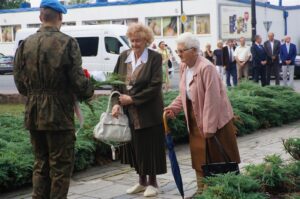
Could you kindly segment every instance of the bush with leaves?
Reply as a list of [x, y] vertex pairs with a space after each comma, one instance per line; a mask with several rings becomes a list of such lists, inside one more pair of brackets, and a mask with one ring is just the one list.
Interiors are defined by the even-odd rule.
[[[272, 86], [268, 87], [262, 87], [253, 83], [243, 83], [227, 92], [232, 104], [235, 115], [238, 119], [235, 123], [238, 128], [239, 135], [251, 133], [259, 128], [263, 128], [271, 126], [277, 126], [300, 118], [300, 95], [289, 88]], [[23, 127], [23, 114], [0, 114], [0, 191], [20, 186], [31, 182], [31, 176], [33, 165], [33, 155], [28, 132]], [[92, 102], [94, 113], [91, 112], [90, 106], [83, 104], [81, 105], [85, 119], [85, 122], [77, 137], [75, 148], [75, 171], [81, 170], [87, 168], [95, 163], [95, 153], [109, 157], [111, 152], [109, 146], [94, 141], [92, 135], [93, 129], [99, 120], [101, 113], [105, 111], [107, 106], [107, 97], [100, 97]], [[170, 126], [174, 140], [179, 140], [186, 139], [188, 136], [184, 114], [181, 112], [175, 120], [169, 120]], [[178, 94], [175, 90], [164, 94], [164, 101], [166, 106], [169, 105]], [[299, 163], [289, 167], [291, 176], [299, 171]], [[79, 126], [77, 123], [77, 130]]]
[[299, 177], [300, 169], [300, 163], [299, 161], [288, 163], [290, 164], [284, 164], [282, 158], [278, 155], [265, 156], [264, 163], [256, 165], [250, 165], [246, 166], [245, 170], [246, 170], [245, 174], [259, 181], [263, 188], [265, 192], [270, 192], [268, 193], [274, 194], [292, 192], [300, 191]]
[[[168, 123], [173, 136], [174, 141], [179, 140], [183, 140], [181, 139], [187, 138], [188, 134], [187, 129], [185, 117], [183, 112], [180, 112], [175, 119], [171, 120], [168, 120]], [[167, 106], [177, 97], [178, 93], [178, 91], [170, 91], [164, 95], [164, 105]]]
[[239, 86], [232, 89], [228, 91], [228, 95], [232, 105], [235, 114], [238, 119], [235, 123], [238, 128], [239, 135], [247, 134], [259, 128], [266, 128], [276, 126], [280, 126], [283, 124], [294, 121], [300, 118], [300, 94], [295, 92], [291, 88], [276, 86], [272, 86], [262, 87], [257, 84], [248, 82], [242, 82]]
[[0, 191], [2, 191], [13, 186], [20, 186], [27, 183], [31, 182], [31, 178], [33, 166], [33, 160], [32, 149], [30, 143], [29, 135], [23, 128], [23, 116], [11, 115], [6, 114], [2, 114], [0, 122], [0, 173]]
[[241, 175], [237, 175], [233, 173], [228, 173], [221, 175], [217, 175], [213, 177], [208, 177], [204, 179], [204, 183], [208, 186], [201, 195], [194, 197], [200, 199], [265, 199], [266, 195], [262, 193], [259, 182], [248, 176]]
[[288, 153], [296, 160], [300, 160], [300, 138], [290, 138], [286, 140], [283, 140], [283, 144], [286, 151]]
[[[25, 184], [31, 183], [31, 179], [34, 160], [32, 149], [30, 142], [30, 136], [28, 131], [24, 129], [24, 119], [23, 113], [5, 114], [0, 113], [0, 118], [0, 192], [2, 191], [19, 187]], [[100, 114], [106, 109], [107, 101], [107, 97], [101, 97], [91, 103], [95, 109], [94, 115], [86, 104], [81, 104], [85, 120], [84, 126], [78, 133], [75, 145], [75, 166], [74, 170], [77, 171], [82, 170], [94, 164], [96, 151], [98, 149], [103, 156], [108, 156], [110, 153], [110, 147], [94, 141], [92, 134], [93, 128], [99, 120]], [[76, 128], [79, 129], [79, 124], [76, 124]]]
[[285, 163], [279, 155], [270, 155], [265, 157], [263, 163], [256, 165], [247, 165], [244, 173], [237, 175], [233, 173], [221, 174], [205, 178], [204, 182], [207, 187], [202, 194], [195, 197], [197, 199], [256, 199], [265, 198], [296, 199], [300, 199], [300, 160], [293, 160]]

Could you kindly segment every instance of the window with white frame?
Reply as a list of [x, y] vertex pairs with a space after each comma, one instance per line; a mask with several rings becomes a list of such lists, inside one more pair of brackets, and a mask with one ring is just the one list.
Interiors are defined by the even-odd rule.
[[200, 15], [195, 17], [196, 23], [196, 34], [210, 34], [210, 15]]
[[0, 40], [2, 42], [13, 42], [15, 39], [16, 33], [20, 28], [21, 30], [21, 25], [10, 25], [6, 26], [0, 26], [0, 31], [1, 35]]
[[153, 32], [155, 36], [161, 36], [162, 34], [162, 24], [161, 19], [162, 21], [161, 17], [156, 17], [154, 18], [148, 18], [146, 19], [146, 23], [148, 26]]
[[39, 23], [35, 24], [27, 24], [27, 28], [37, 28], [41, 27], [41, 24]]
[[[182, 25], [180, 21], [180, 17], [174, 16], [170, 17], [154, 17], [146, 18], [146, 24], [153, 31], [155, 36], [177, 36], [179, 35], [177, 34], [182, 32]], [[209, 14], [205, 14], [203, 15], [191, 15], [187, 16], [187, 22], [183, 24], [184, 28], [184, 32], [189, 32], [200, 35], [205, 34], [210, 34], [210, 16]]]
[[76, 26], [76, 22], [75, 21], [71, 21], [69, 22], [64, 22], [63, 21], [62, 26]]
[[96, 20], [82, 21], [82, 25], [96, 25], [109, 24], [113, 24], [128, 25], [134, 22], [138, 22], [138, 19], [136, 18], [131, 18], [127, 19], [122, 19], [106, 20]]

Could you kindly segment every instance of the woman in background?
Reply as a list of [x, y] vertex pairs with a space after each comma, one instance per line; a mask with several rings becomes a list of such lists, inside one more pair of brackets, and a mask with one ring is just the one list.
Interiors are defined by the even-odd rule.
[[215, 60], [214, 64], [216, 65], [217, 69], [218, 72], [222, 81], [223, 81], [224, 77], [224, 72], [225, 74], [224, 70], [223, 61], [223, 50], [222, 52], [223, 47], [223, 43], [220, 39], [217, 43], [217, 49], [215, 49], [213, 53], [215, 58], [214, 60]]
[[167, 48], [166, 49], [166, 45], [164, 41], [160, 41], [158, 47], [159, 45], [158, 51], [162, 56], [162, 63], [163, 79], [163, 89], [164, 91], [168, 91], [169, 87], [169, 72], [168, 74], [169, 68], [168, 63], [170, 59], [170, 55]]
[[213, 52], [211, 50], [211, 45], [210, 44], [206, 44], [206, 49], [204, 53], [205, 58], [209, 60], [209, 61], [213, 63], [214, 62], [213, 59]]

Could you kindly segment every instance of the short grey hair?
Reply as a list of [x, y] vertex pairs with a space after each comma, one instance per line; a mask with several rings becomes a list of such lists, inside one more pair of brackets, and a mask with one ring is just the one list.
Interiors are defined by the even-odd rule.
[[176, 40], [176, 43], [179, 44], [185, 44], [183, 45], [187, 48], [194, 48], [198, 51], [196, 52], [200, 52], [200, 44], [199, 40], [197, 36], [189, 32], [186, 32], [180, 35], [179, 36]]
[[255, 35], [254, 40], [256, 41], [262, 37], [259, 35]]

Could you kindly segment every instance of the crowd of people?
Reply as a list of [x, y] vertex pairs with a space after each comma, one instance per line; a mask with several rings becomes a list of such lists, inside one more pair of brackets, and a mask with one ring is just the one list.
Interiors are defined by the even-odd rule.
[[280, 86], [280, 70], [282, 70], [283, 85], [293, 87], [295, 60], [297, 54], [296, 45], [291, 42], [291, 37], [286, 35], [282, 42], [274, 38], [274, 33], [270, 32], [268, 34], [268, 40], [263, 43], [260, 35], [256, 35], [252, 46], [246, 46], [246, 40], [243, 36], [239, 40], [239, 46], [235, 40], [230, 39], [226, 41], [226, 45], [224, 47], [222, 41], [217, 41], [217, 48], [213, 52], [211, 49], [211, 45], [207, 44], [205, 47], [205, 51], [202, 53], [204, 57], [213, 63], [216, 67], [222, 80], [226, 78], [226, 86], [231, 87], [233, 82], [234, 87], [243, 79], [249, 80], [249, 72], [251, 73], [252, 79], [256, 82], [261, 81], [262, 86], [270, 85], [271, 75], [275, 75], [275, 84]]
[[[262, 86], [270, 85], [272, 74], [275, 78], [275, 85], [280, 85], [280, 72], [282, 72], [283, 85], [293, 87], [294, 76], [295, 60], [297, 54], [296, 45], [291, 42], [291, 36], [286, 36], [280, 41], [274, 38], [274, 33], [270, 32], [268, 34], [268, 39], [263, 43], [260, 35], [256, 35], [253, 43], [251, 46], [246, 44], [246, 38], [240, 37], [238, 42], [232, 39], [228, 39], [225, 44], [220, 39], [217, 43], [217, 47], [214, 51], [209, 43], [205, 45], [205, 51], [199, 51], [199, 54], [207, 59], [215, 65], [222, 81], [224, 81], [228, 87], [235, 86], [243, 80], [249, 80], [250, 75], [255, 82], [261, 82]], [[163, 58], [163, 90], [167, 92], [170, 87], [170, 79], [168, 71], [176, 60], [170, 47], [164, 42], [164, 41], [160, 41], [157, 48], [154, 42], [149, 48], [155, 50], [161, 54]]]

